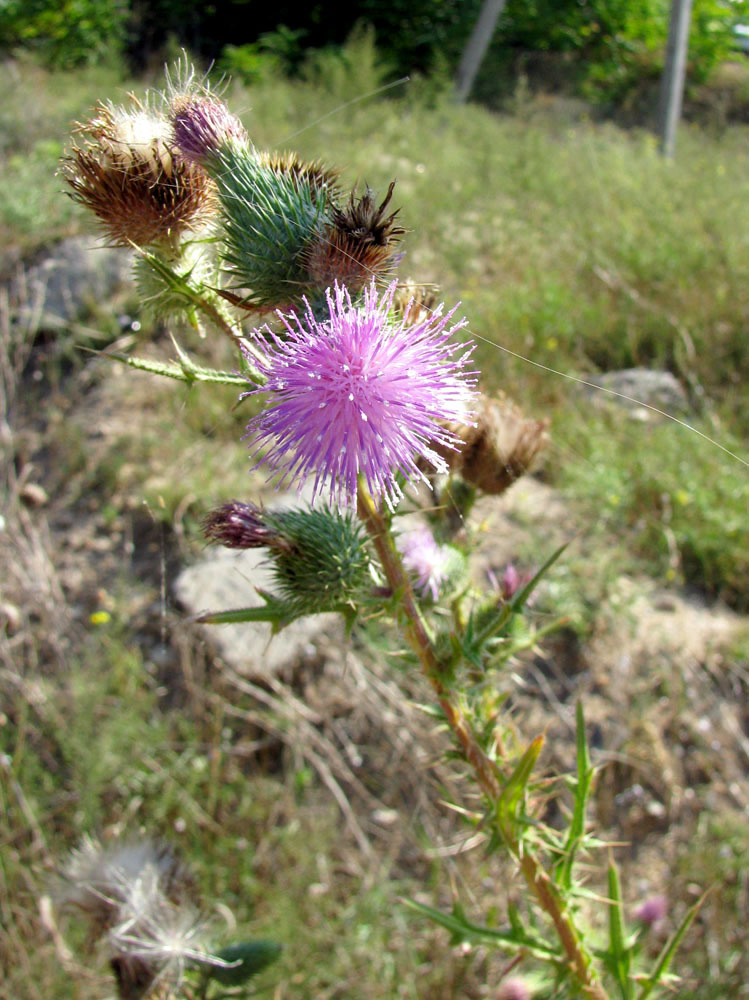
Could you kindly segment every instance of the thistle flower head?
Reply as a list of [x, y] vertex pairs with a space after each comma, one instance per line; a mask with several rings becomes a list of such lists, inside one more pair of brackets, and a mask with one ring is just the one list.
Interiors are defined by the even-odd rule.
[[61, 173], [72, 190], [71, 196], [96, 214], [112, 244], [119, 245], [159, 246], [176, 244], [186, 235], [204, 229], [213, 218], [216, 208], [215, 190], [212, 182], [202, 170], [186, 162], [172, 142], [169, 125], [165, 118], [132, 97], [132, 108], [99, 103], [91, 120], [75, 128], [79, 137], [61, 163]]
[[441, 306], [429, 317], [410, 325], [408, 310], [400, 320], [390, 317], [395, 283], [379, 298], [373, 282], [356, 306], [345, 289], [337, 285], [327, 296], [328, 317], [319, 321], [308, 306], [305, 317], [281, 314], [285, 335], [279, 336], [266, 328], [269, 345], [264, 370], [268, 380], [262, 391], [271, 393], [270, 406], [248, 424], [247, 435], [253, 439], [255, 456], [268, 447], [261, 461], [283, 474], [281, 482], [314, 476], [314, 496], [327, 486], [339, 505], [355, 501], [358, 475], [362, 475], [370, 492], [394, 506], [401, 495], [398, 475], [412, 482], [427, 480], [416, 464], [420, 457], [440, 472], [448, 468], [437, 448], [447, 451], [460, 446], [460, 439], [439, 420], [468, 421], [474, 396], [475, 373], [465, 370], [473, 347], [449, 339], [466, 321], [449, 326], [454, 310], [443, 317]]
[[432, 600], [437, 601], [440, 590], [455, 569], [456, 557], [459, 558], [459, 552], [451, 546], [438, 544], [430, 530], [424, 525], [397, 536], [396, 545], [402, 556], [405, 569], [413, 578], [418, 590], [423, 597], [431, 596]]
[[93, 938], [102, 938], [118, 984], [119, 995], [126, 1000], [137, 1000], [148, 995], [162, 982], [178, 987], [187, 964], [227, 965], [224, 961], [211, 955], [205, 948], [205, 926], [189, 899], [192, 889], [191, 877], [168, 847], [146, 840], [105, 848], [89, 838], [73, 855], [64, 871], [65, 885], [60, 894], [62, 907], [75, 909], [89, 918]]
[[372, 579], [366, 545], [366, 535], [360, 523], [349, 514], [323, 508], [269, 511], [256, 506], [233, 501], [209, 513], [203, 521], [203, 532], [207, 539], [231, 548], [268, 547], [277, 595], [292, 618], [315, 612], [336, 610], [347, 604], [352, 606], [372, 589]]
[[232, 114], [222, 100], [208, 95], [187, 94], [174, 97], [171, 102], [171, 117], [174, 139], [184, 158], [192, 164], [205, 165], [209, 158], [218, 156], [224, 148], [234, 146], [242, 148], [249, 145], [248, 135], [240, 120]]
[[130, 892], [120, 908], [118, 922], [107, 932], [106, 945], [122, 996], [135, 998], [150, 993], [158, 983], [167, 982], [175, 989], [181, 984], [185, 969], [190, 964], [223, 964], [207, 951], [207, 927], [195, 910], [187, 904], [176, 905], [165, 897], [152, 871], [147, 870], [129, 886]]

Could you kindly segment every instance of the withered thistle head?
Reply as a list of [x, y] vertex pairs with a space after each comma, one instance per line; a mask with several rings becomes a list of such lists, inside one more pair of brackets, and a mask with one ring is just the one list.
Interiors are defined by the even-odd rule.
[[190, 93], [175, 96], [170, 103], [170, 114], [175, 142], [185, 159], [194, 164], [205, 165], [208, 158], [220, 154], [222, 148], [230, 146], [248, 147], [249, 143], [247, 132], [239, 119], [231, 112], [223, 101], [213, 96]]
[[73, 854], [64, 872], [65, 884], [59, 894], [62, 907], [76, 910], [88, 919], [91, 939], [101, 941], [108, 955], [121, 1000], [142, 1000], [161, 987], [169, 997], [179, 989], [185, 969], [190, 965], [227, 966], [227, 962], [210, 954], [206, 946], [206, 925], [191, 900], [194, 888], [191, 876], [166, 845], [146, 840], [105, 847], [88, 838], [79, 850]]
[[548, 441], [549, 420], [530, 420], [525, 418], [521, 410], [503, 395], [496, 399], [482, 396], [478, 406], [478, 418], [475, 426], [450, 423], [445, 425], [463, 441], [463, 447], [458, 452], [435, 448], [444, 458], [453, 472], [457, 472], [467, 482], [487, 494], [501, 494], [530, 468], [535, 457]]
[[406, 231], [395, 222], [398, 210], [388, 215], [387, 210], [396, 182], [391, 182], [384, 200], [378, 205], [372, 190], [368, 186], [359, 200], [352, 191], [348, 205], [343, 209], [334, 207], [331, 222], [313, 239], [304, 252], [306, 270], [312, 283], [318, 287], [325, 288], [337, 283], [345, 286], [352, 292], [360, 291], [375, 278], [386, 276], [392, 271], [395, 261], [392, 245]]
[[310, 161], [305, 161], [293, 151], [275, 152], [271, 151], [262, 151], [257, 153], [257, 159], [261, 166], [277, 173], [285, 174], [309, 185], [310, 189], [314, 192], [325, 190], [332, 199], [337, 192], [339, 171], [326, 167], [320, 160]]
[[412, 279], [408, 279], [406, 282], [399, 284], [393, 299], [393, 311], [400, 316], [407, 317], [409, 322], [416, 323], [428, 320], [438, 306], [437, 287], [433, 285], [417, 285]]
[[193, 888], [192, 876], [167, 845], [149, 840], [136, 840], [105, 848], [92, 838], [86, 838], [78, 849], [73, 852], [63, 871], [63, 881], [58, 893], [60, 905], [64, 908], [78, 911], [89, 920], [94, 937], [104, 933], [118, 921], [120, 908], [133, 897], [134, 888], [147, 871], [151, 882], [158, 885], [160, 893], [172, 903], [177, 904], [191, 895]]
[[133, 108], [126, 109], [109, 104], [98, 104], [91, 120], [75, 127], [79, 138], [62, 161], [61, 172], [72, 191], [70, 196], [94, 212], [113, 245], [173, 246], [188, 234], [204, 229], [212, 218], [216, 207], [213, 183], [200, 168], [187, 162], [173, 145], [167, 120], [131, 97]]

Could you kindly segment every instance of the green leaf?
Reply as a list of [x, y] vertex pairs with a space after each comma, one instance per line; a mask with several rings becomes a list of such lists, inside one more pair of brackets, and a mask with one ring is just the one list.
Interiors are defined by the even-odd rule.
[[707, 894], [706, 892], [688, 911], [678, 928], [664, 946], [657, 960], [654, 968], [643, 984], [636, 1000], [645, 1000], [656, 986], [665, 979], [672, 960], [683, 938], [702, 905]]
[[523, 800], [527, 786], [544, 742], [543, 736], [538, 736], [531, 743], [521, 758], [505, 785], [496, 804], [499, 823], [504, 836], [511, 840], [516, 839], [510, 825], [515, 821], [519, 807]]
[[586, 810], [594, 772], [591, 762], [586, 738], [584, 713], [582, 703], [578, 701], [576, 711], [577, 776], [573, 785], [575, 798], [573, 814], [564, 848], [564, 855], [558, 864], [560, 884], [567, 889], [572, 888], [572, 873], [576, 852], [584, 838]]
[[529, 933], [520, 925], [512, 923], [510, 929], [502, 930], [474, 924], [465, 917], [458, 906], [451, 915], [413, 900], [400, 899], [404, 905], [441, 926], [452, 933], [455, 941], [494, 942], [500, 947], [510, 950], [523, 950], [537, 958], [556, 960], [560, 957], [559, 951], [539, 937]]
[[621, 991], [622, 1000], [632, 1000], [634, 993], [634, 985], [630, 975], [631, 955], [629, 946], [625, 938], [625, 931], [622, 910], [621, 888], [618, 869], [612, 860], [608, 868], [609, 915], [609, 948], [606, 963], [617, 982]]
[[209, 966], [207, 970], [209, 977], [224, 985], [235, 986], [242, 984], [278, 959], [283, 947], [276, 942], [258, 939], [232, 944], [218, 951], [216, 957], [232, 965], [228, 966]]

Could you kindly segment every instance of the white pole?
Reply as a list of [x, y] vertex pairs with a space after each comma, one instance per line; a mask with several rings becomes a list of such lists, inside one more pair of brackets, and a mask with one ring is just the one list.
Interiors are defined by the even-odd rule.
[[470, 37], [463, 51], [455, 79], [454, 98], [458, 103], [464, 103], [469, 95], [479, 68], [491, 40], [499, 16], [506, 4], [506, 0], [484, 0], [481, 10]]
[[661, 142], [660, 149], [665, 157], [672, 158], [674, 154], [677, 126], [681, 116], [682, 101], [685, 79], [692, 0], [672, 0], [666, 55], [661, 87], [658, 126], [658, 133]]

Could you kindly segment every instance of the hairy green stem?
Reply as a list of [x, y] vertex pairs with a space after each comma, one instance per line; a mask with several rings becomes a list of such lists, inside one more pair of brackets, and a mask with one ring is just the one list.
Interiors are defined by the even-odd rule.
[[[358, 494], [358, 512], [371, 537], [390, 587], [398, 599], [401, 626], [437, 696], [438, 701], [467, 761], [473, 769], [481, 789], [495, 810], [501, 794], [503, 779], [495, 763], [489, 758], [476, 738], [473, 728], [444, 680], [445, 672], [435, 650], [386, 520], [360, 482]], [[582, 946], [579, 933], [557, 887], [538, 859], [533, 856], [527, 843], [521, 844], [510, 829], [501, 823], [499, 831], [508, 850], [518, 865], [528, 886], [553, 923], [570, 968], [587, 1000], [608, 1000], [607, 995], [597, 978], [590, 957]]]

